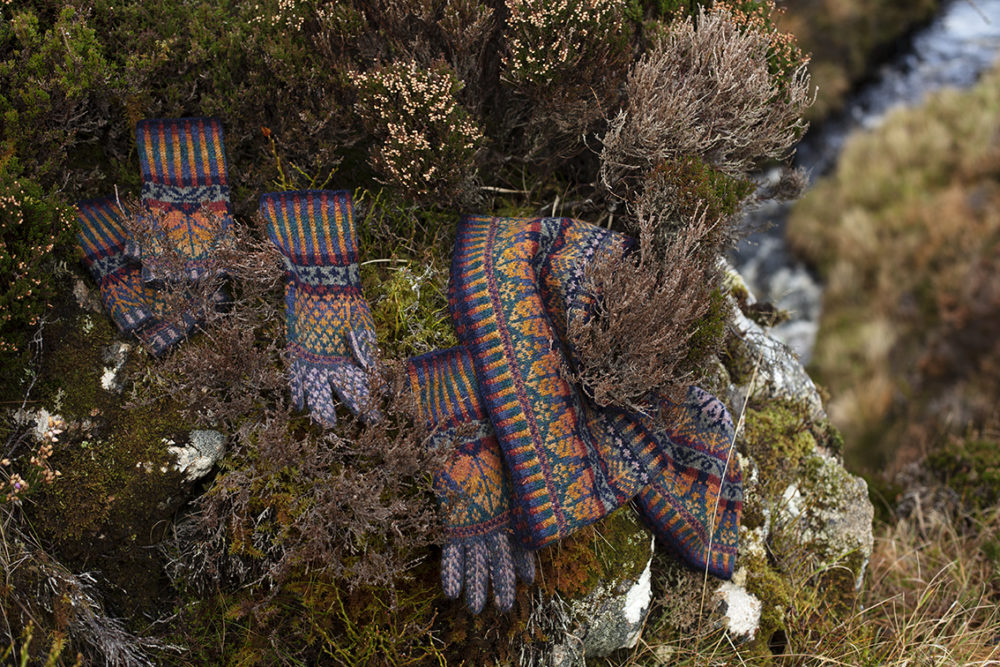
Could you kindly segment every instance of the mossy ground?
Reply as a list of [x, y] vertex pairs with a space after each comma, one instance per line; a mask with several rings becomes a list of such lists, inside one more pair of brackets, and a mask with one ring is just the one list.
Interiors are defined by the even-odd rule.
[[[103, 356], [109, 345], [119, 340], [105, 314], [87, 312], [78, 307], [70, 294], [64, 294], [45, 330], [46, 346], [32, 408], [43, 408], [64, 418], [69, 427], [58, 439], [50, 463], [62, 476], [44, 487], [26, 508], [30, 525], [57, 558], [79, 571], [97, 569], [110, 584], [107, 602], [113, 614], [139, 622], [143, 615], [158, 612], [169, 589], [155, 545], [164, 537], [174, 511], [186, 500], [187, 490], [181, 485], [181, 476], [170, 468], [174, 459], [166, 452], [165, 438], [181, 443], [189, 427], [178, 417], [176, 408], [167, 400], [136, 408], [126, 407], [124, 396], [101, 387], [102, 376], [109, 365]], [[138, 373], [149, 356], [134, 347], [124, 373]]]

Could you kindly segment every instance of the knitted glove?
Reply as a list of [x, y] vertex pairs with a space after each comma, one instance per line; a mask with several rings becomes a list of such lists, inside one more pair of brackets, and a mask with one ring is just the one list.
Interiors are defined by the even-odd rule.
[[[222, 272], [212, 266], [212, 255], [226, 236], [232, 221], [226, 163], [220, 121], [211, 118], [148, 119], [139, 123], [136, 130], [138, 152], [143, 181], [141, 199], [146, 210], [145, 220], [149, 233], [148, 238], [130, 240], [126, 248], [127, 255], [142, 263], [143, 280], [195, 280], [211, 271]], [[179, 259], [181, 268], [175, 268]]]
[[80, 228], [78, 238], [84, 253], [84, 261], [99, 285], [103, 303], [117, 326], [123, 332], [133, 332], [142, 340], [154, 355], [159, 355], [181, 340], [193, 329], [199, 318], [192, 309], [184, 312], [176, 324], [165, 320], [166, 304], [161, 295], [143, 282], [139, 266], [127, 260], [124, 250], [127, 239], [124, 222], [124, 214], [112, 198], [104, 198], [77, 203], [77, 218]]
[[495, 605], [502, 611], [510, 610], [514, 602], [515, 576], [530, 584], [535, 579], [532, 555], [511, 539], [510, 489], [496, 438], [484, 411], [471, 359], [464, 348], [459, 347], [430, 353], [408, 360], [407, 373], [422, 417], [433, 430], [431, 447], [456, 445], [446, 465], [434, 476], [435, 488], [445, 516], [446, 542], [443, 551], [441, 572], [443, 589], [447, 597], [456, 599], [465, 588], [465, 602], [473, 613], [479, 613], [485, 605], [488, 583], [492, 581]]
[[292, 397], [299, 410], [307, 404], [313, 419], [329, 427], [335, 426], [336, 417], [331, 388], [351, 411], [370, 421], [378, 420], [379, 414], [371, 404], [369, 381], [377, 371], [376, 339], [371, 311], [361, 292], [360, 279], [351, 197], [347, 191], [302, 191], [264, 194], [260, 201], [260, 212], [267, 221], [268, 236], [283, 255], [288, 279], [285, 292], [288, 352], [291, 358], [290, 381]]

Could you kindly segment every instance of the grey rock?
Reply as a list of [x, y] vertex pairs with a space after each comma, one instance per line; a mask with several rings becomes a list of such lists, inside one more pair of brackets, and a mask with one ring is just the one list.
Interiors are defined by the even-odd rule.
[[224, 454], [226, 438], [222, 433], [212, 430], [193, 430], [189, 436], [189, 443], [182, 447], [175, 446], [169, 441], [167, 451], [177, 457], [175, 468], [185, 476], [186, 481], [194, 482], [207, 475]]
[[521, 660], [522, 664], [567, 667], [585, 664], [586, 658], [605, 657], [620, 649], [634, 647], [638, 640], [652, 601], [651, 573], [653, 549], [653, 541], [643, 528], [635, 537], [649, 542], [645, 566], [638, 577], [599, 582], [594, 589], [580, 599], [564, 600], [558, 596], [547, 599], [539, 595], [532, 613], [533, 620], [543, 632], [552, 638], [552, 642], [537, 652], [532, 651]]

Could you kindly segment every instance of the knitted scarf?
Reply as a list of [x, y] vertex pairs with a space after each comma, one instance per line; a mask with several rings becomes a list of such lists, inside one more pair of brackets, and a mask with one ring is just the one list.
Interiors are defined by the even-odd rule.
[[585, 267], [598, 253], [632, 245], [624, 236], [582, 222], [560, 218], [519, 219], [472, 216], [461, 219], [452, 262], [449, 303], [458, 338], [469, 351], [479, 383], [484, 407], [498, 439], [511, 478], [513, 522], [519, 540], [526, 549], [538, 549], [600, 519], [633, 497], [659, 537], [689, 563], [728, 579], [735, 565], [742, 498], [741, 475], [736, 457], [730, 457], [732, 423], [722, 403], [694, 386], [679, 405], [660, 398], [662, 422], [622, 410], [596, 407], [568, 378], [565, 370], [577, 362], [565, 325], [575, 311], [589, 312], [594, 298], [580, 288]]

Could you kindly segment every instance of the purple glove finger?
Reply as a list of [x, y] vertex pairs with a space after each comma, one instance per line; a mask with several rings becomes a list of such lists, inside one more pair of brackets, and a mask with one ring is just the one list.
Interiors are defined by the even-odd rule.
[[443, 548], [441, 567], [442, 588], [445, 594], [449, 599], [457, 599], [461, 593], [464, 573], [464, 548], [459, 542], [449, 542]]
[[488, 559], [486, 545], [477, 540], [466, 544], [465, 581], [466, 603], [473, 614], [479, 614], [485, 606], [489, 576]]
[[488, 551], [491, 555], [490, 570], [495, 602], [499, 610], [505, 612], [510, 610], [513, 606], [516, 586], [514, 565], [512, 556], [511, 539], [507, 533], [492, 534], [486, 538]]
[[336, 425], [336, 415], [331, 388], [329, 370], [306, 364], [302, 364], [305, 368], [300, 371], [306, 400], [309, 408], [311, 417], [320, 423], [331, 428]]
[[381, 419], [381, 414], [373, 404], [370, 392], [370, 378], [368, 372], [347, 360], [343, 362], [334, 364], [330, 369], [329, 376], [335, 392], [340, 399], [354, 414], [358, 415], [367, 423], [372, 423]]
[[513, 559], [514, 567], [517, 577], [523, 582], [529, 584], [533, 583], [535, 578], [535, 569], [534, 560], [532, 552], [523, 549], [515, 544], [513, 550]]

